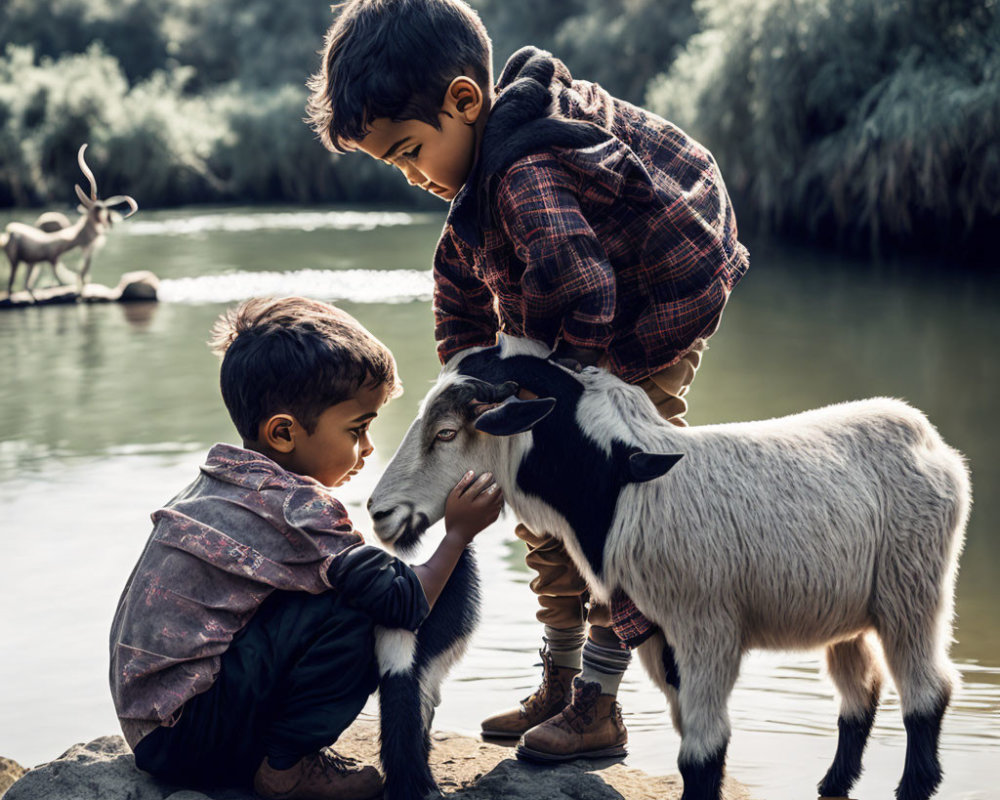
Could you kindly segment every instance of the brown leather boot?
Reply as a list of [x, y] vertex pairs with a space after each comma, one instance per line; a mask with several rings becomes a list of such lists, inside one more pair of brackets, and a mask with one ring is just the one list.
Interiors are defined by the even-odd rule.
[[371, 800], [382, 795], [383, 782], [378, 772], [373, 766], [362, 766], [355, 760], [338, 754], [328, 747], [319, 752], [303, 758], [292, 767], [285, 770], [273, 769], [265, 758], [255, 774], [253, 784], [254, 791], [265, 800]]
[[581, 758], [612, 758], [626, 755], [627, 732], [623, 723], [620, 707], [614, 696], [601, 694], [601, 685], [596, 682], [585, 682], [578, 677], [574, 680], [572, 701], [561, 713], [526, 732], [517, 749], [517, 757], [535, 761], [563, 761]]
[[501, 712], [482, 721], [482, 734], [489, 737], [502, 738], [519, 738], [523, 733], [557, 714], [564, 709], [569, 701], [573, 679], [579, 674], [579, 670], [555, 665], [549, 652], [544, 648], [539, 651], [543, 664], [543, 675], [541, 685], [533, 694], [522, 700], [519, 707]]

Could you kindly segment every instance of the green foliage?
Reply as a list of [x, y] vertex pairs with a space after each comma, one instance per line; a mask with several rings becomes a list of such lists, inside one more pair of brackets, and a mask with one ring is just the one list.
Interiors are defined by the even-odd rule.
[[322, 47], [322, 35], [332, 20], [329, 0], [298, 0], [283, 2], [264, 0], [167, 0], [173, 8], [168, 24], [171, 54], [182, 64], [193, 67], [195, 74], [191, 89], [203, 91], [208, 87], [236, 81], [247, 87], [274, 88], [288, 84], [301, 85], [318, 64], [317, 51]]
[[574, 75], [601, 84], [616, 96], [638, 103], [643, 101], [647, 84], [670, 65], [676, 53], [700, 27], [690, 0], [603, 0], [598, 3], [590, 3], [586, 12], [567, 19], [557, 30], [554, 49], [567, 63]]
[[5, 190], [16, 204], [75, 201], [72, 185], [77, 182], [90, 191], [75, 159], [81, 143], [89, 143], [87, 158], [97, 177], [99, 190], [104, 195], [127, 193], [159, 202], [199, 199], [205, 195], [206, 174], [205, 159], [222, 133], [208, 101], [184, 97], [178, 89], [184, 74], [156, 73], [146, 81], [130, 88], [117, 60], [95, 43], [86, 53], [65, 56], [55, 61], [47, 58], [36, 64], [30, 48], [8, 47], [6, 58], [0, 61], [0, 107], [6, 122], [2, 126], [3, 169], [0, 173], [0, 195]]
[[706, 30], [691, 39], [671, 70], [652, 84], [648, 105], [689, 128], [715, 152], [730, 186], [765, 223], [779, 231], [872, 248], [977, 245], [1000, 214], [1000, 25], [997, 0], [706, 0], [701, 8], [707, 19]]
[[167, 59], [167, 43], [162, 24], [169, 6], [161, 0], [21, 0], [5, 0], [0, 15], [0, 42], [5, 44], [30, 45], [38, 57], [57, 58], [68, 53], [83, 53], [94, 43], [101, 42], [106, 52], [113, 55], [130, 81], [143, 79], [164, 65]]
[[410, 204], [417, 200], [413, 191], [398, 173], [364, 156], [337, 156], [328, 154], [302, 120], [307, 92], [304, 86], [286, 85], [274, 90], [249, 91], [234, 83], [224, 97], [220, 97], [220, 115], [229, 121], [230, 133], [214, 155], [213, 162], [225, 185], [224, 195], [242, 202], [271, 200], [278, 198], [304, 203], [334, 200], [338, 202], [362, 202], [395, 201]]
[[616, 96], [638, 103], [642, 102], [648, 82], [668, 68], [676, 52], [700, 26], [690, 0], [556, 0], [542, 4], [531, 0], [471, 0], [471, 5], [477, 8], [493, 40], [495, 68], [500, 71], [508, 56], [524, 45], [534, 45], [551, 51], [566, 63], [575, 77], [600, 83]]

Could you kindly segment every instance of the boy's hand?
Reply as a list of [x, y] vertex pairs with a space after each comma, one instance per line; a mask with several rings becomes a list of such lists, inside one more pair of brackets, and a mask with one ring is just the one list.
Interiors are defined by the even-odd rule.
[[450, 493], [446, 502], [445, 519], [446, 532], [434, 554], [424, 564], [414, 566], [413, 570], [421, 584], [429, 604], [433, 607], [465, 548], [479, 532], [496, 520], [503, 505], [502, 492], [489, 472], [477, 478], [474, 472], [468, 471]]
[[468, 471], [450, 493], [446, 502], [445, 517], [446, 534], [457, 536], [467, 545], [479, 533], [497, 519], [503, 506], [503, 496], [491, 473], [485, 473], [477, 478], [474, 472]]

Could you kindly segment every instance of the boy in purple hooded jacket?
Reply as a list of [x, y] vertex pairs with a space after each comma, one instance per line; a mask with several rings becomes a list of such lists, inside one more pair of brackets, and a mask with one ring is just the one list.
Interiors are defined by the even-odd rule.
[[[595, 84], [573, 79], [565, 65], [546, 52], [526, 46], [512, 56], [493, 86], [490, 39], [475, 12], [461, 0], [352, 0], [341, 6], [326, 39], [321, 68], [311, 81], [310, 120], [326, 147], [338, 151], [360, 150], [401, 170], [410, 183], [452, 203], [434, 260], [436, 340], [442, 362], [467, 347], [493, 345], [499, 331], [544, 341], [563, 363], [601, 366], [645, 390], [664, 418], [683, 426], [687, 392], [730, 293], [748, 267], [748, 253], [737, 237], [735, 216], [719, 170], [709, 151], [666, 120], [612, 96]], [[531, 584], [540, 601], [539, 619], [545, 626], [542, 686], [516, 708], [484, 719], [483, 734], [521, 738], [517, 755], [543, 761], [623, 755], [627, 737], [615, 696], [632, 648], [655, 631], [627, 597], [617, 594], [610, 609], [587, 601], [587, 588], [560, 541], [520, 525], [515, 532], [528, 546], [527, 562], [539, 575]]]
[[381, 778], [372, 766], [363, 767], [327, 748], [356, 717], [377, 685], [374, 625], [416, 630], [434, 603], [466, 545], [498, 516], [503, 496], [489, 475], [466, 475], [448, 498], [443, 542], [427, 563], [412, 568], [379, 548], [367, 546], [327, 487], [341, 485], [358, 472], [374, 449], [368, 431], [384, 402], [401, 391], [392, 355], [353, 318], [330, 305], [302, 298], [250, 300], [217, 322], [214, 344], [223, 357], [220, 387], [244, 447], [221, 444], [212, 447], [197, 479], [152, 516], [154, 529], [120, 599], [111, 631], [111, 689], [122, 729], [135, 754], [137, 766], [168, 782], [200, 786], [251, 786], [264, 798], [361, 800], [381, 795]]

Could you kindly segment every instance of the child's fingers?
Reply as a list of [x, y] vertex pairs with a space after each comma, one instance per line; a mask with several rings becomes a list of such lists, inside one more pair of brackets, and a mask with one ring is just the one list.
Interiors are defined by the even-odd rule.
[[479, 476], [465, 491], [470, 492], [472, 497], [477, 497], [485, 491], [494, 481], [492, 473], [486, 472]]
[[472, 484], [475, 475], [474, 471], [470, 470], [463, 475], [453, 489], [452, 492], [460, 496], [464, 493], [467, 488]]
[[496, 482], [493, 482], [481, 489], [476, 499], [492, 505], [497, 502], [502, 502], [502, 490]]

